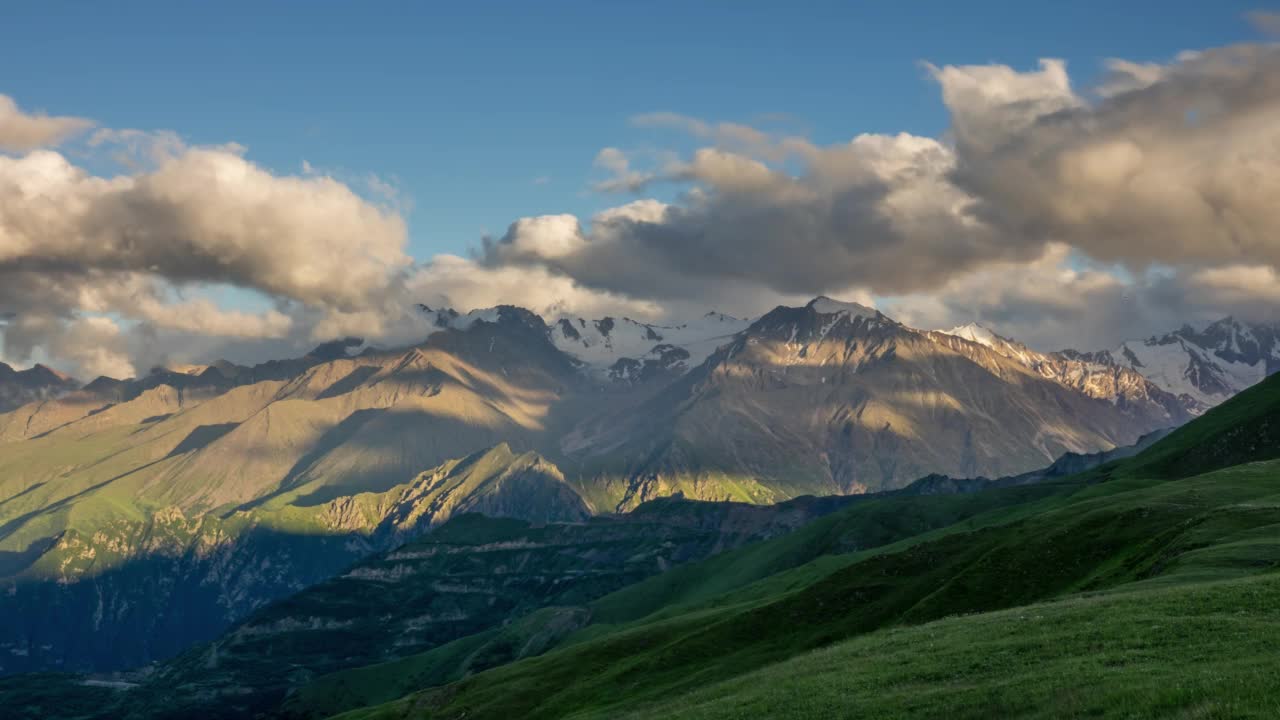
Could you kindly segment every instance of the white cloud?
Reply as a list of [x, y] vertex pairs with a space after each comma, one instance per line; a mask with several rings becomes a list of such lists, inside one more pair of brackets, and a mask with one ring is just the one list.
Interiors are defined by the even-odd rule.
[[1204, 323], [1229, 315], [1257, 322], [1280, 322], [1280, 275], [1270, 267], [1244, 266], [1180, 269], [1158, 266], [1136, 276], [1087, 260], [1063, 244], [1050, 244], [1042, 256], [1031, 262], [997, 263], [954, 278], [930, 292], [881, 299], [880, 309], [914, 327], [943, 329], [975, 321], [1046, 352], [1067, 347], [1085, 350], [1114, 347], [1122, 340], [1146, 337], [1184, 325]]
[[19, 108], [14, 100], [8, 96], [0, 94], [0, 151], [21, 152], [43, 147], [54, 146], [72, 136], [91, 128], [94, 123], [88, 119], [68, 116], [51, 116], [40, 113], [28, 113]]
[[[501, 241], [485, 246], [485, 263], [541, 264], [577, 280], [580, 284], [635, 297], [669, 300], [721, 296], [727, 282], [741, 286], [742, 292], [781, 294], [815, 293], [859, 282], [884, 293], [934, 284], [939, 278], [985, 260], [1011, 253], [965, 212], [971, 201], [946, 179], [954, 164], [951, 151], [935, 140], [903, 134], [892, 136], [862, 135], [849, 142], [812, 151], [804, 174], [794, 176], [756, 157], [714, 147], [700, 149], [687, 161], [670, 164], [656, 180], [694, 183], [677, 204], [650, 204], [647, 212], [600, 212], [585, 233], [569, 218], [561, 218], [558, 243], [540, 236], [536, 243], [519, 220]], [[615, 171], [631, 172], [619, 157], [605, 154]]]
[[632, 299], [616, 294], [583, 287], [571, 279], [538, 266], [487, 266], [472, 260], [451, 255], [437, 255], [431, 262], [418, 269], [409, 279], [407, 286], [409, 296], [434, 307], [451, 307], [461, 310], [489, 307], [500, 304], [518, 304], [546, 316], [554, 316], [562, 313], [590, 317], [609, 315], [645, 320], [661, 319], [667, 309], [661, 304], [653, 301]]
[[[410, 303], [402, 283], [413, 261], [404, 251], [407, 230], [399, 213], [361, 198], [346, 185], [325, 175], [282, 176], [247, 161], [240, 146], [188, 147], [174, 134], [103, 130], [90, 139], [90, 147], [124, 152], [133, 173], [110, 178], [93, 176], [54, 151], [38, 150], [19, 157], [0, 156], [0, 309], [17, 317], [4, 329], [6, 354], [24, 360], [39, 352], [61, 355], [65, 366], [81, 374], [112, 368], [123, 371], [130, 352], [164, 357], [169, 352], [137, 337], [209, 336], [233, 340], [305, 337], [330, 314], [384, 313], [387, 308]], [[222, 308], [206, 298], [183, 299], [186, 289], [229, 285], [271, 297], [278, 307], [260, 312]], [[95, 337], [106, 338], [107, 327], [90, 314], [128, 319], [128, 326], [115, 326], [111, 349], [91, 354], [69, 339], [68, 328], [93, 331]]]
[[1057, 59], [1042, 59], [1038, 71], [1020, 72], [1004, 65], [950, 66], [926, 66], [941, 87], [943, 101], [951, 113], [952, 129], [959, 145], [979, 151], [990, 152], [1002, 146], [1044, 117], [1081, 106], [1082, 102], [1072, 90], [1065, 63]]
[[806, 139], [792, 135], [780, 135], [764, 131], [744, 124], [727, 122], [709, 123], [697, 118], [670, 112], [657, 112], [637, 115], [630, 119], [634, 126], [650, 128], [672, 128], [711, 142], [718, 148], [764, 158], [772, 162], [781, 161], [791, 156], [809, 157], [818, 149]]
[[229, 283], [312, 304], [341, 307], [365, 304], [388, 287], [396, 272], [411, 262], [404, 253], [405, 229], [402, 219], [362, 200], [347, 187], [331, 179], [275, 176], [231, 152], [192, 148], [165, 162], [154, 172], [108, 180], [88, 175], [55, 152], [39, 151], [20, 158], [0, 158], [0, 273], [39, 266], [73, 272], [87, 270], [148, 272], [175, 281], [201, 281]]
[[606, 171], [610, 174], [609, 178], [592, 183], [592, 188], [598, 192], [613, 193], [638, 192], [658, 177], [653, 173], [642, 172], [632, 169], [630, 158], [621, 150], [614, 147], [606, 147], [599, 151], [594, 161], [595, 166]]
[[[1042, 255], [1028, 262], [1003, 260], [951, 278], [930, 291], [882, 299], [882, 310], [915, 328], [942, 329], [976, 321], [1042, 350], [1056, 350], [1071, 344], [1083, 349], [1106, 347], [1135, 334], [1145, 334], [1152, 314], [1145, 297], [1140, 297], [1133, 283], [1112, 270], [1082, 261], [1064, 244], [1047, 245]], [[1172, 318], [1160, 317], [1160, 322], [1173, 322]]]
[[1063, 241], [1101, 260], [1123, 262], [1137, 270], [1153, 263], [1181, 264], [1280, 263], [1280, 245], [1273, 230], [1280, 225], [1280, 207], [1272, 200], [1280, 191], [1280, 48], [1269, 44], [1220, 48], [1182, 56], [1166, 66], [1121, 66], [1129, 79], [1091, 106], [1074, 97], [1059, 65], [1048, 64], [1039, 73], [1017, 73], [1007, 68], [945, 68], [937, 73], [956, 131], [957, 185], [980, 202], [974, 211], [1012, 244]]
[[111, 158], [124, 167], [135, 172], [157, 167], [163, 163], [176, 157], [188, 149], [186, 142], [175, 132], [166, 130], [156, 131], [147, 131], [135, 129], [123, 129], [101, 128], [90, 134], [87, 145], [91, 148], [109, 150]]
[[1107, 76], [1094, 91], [1100, 96], [1106, 98], [1149, 87], [1164, 78], [1166, 73], [1166, 66], [1158, 63], [1139, 63], [1118, 59], [1107, 60]]
[[502, 241], [493, 245], [493, 251], [501, 261], [513, 261], [523, 258], [554, 259], [571, 255], [582, 250], [586, 242], [576, 216], [566, 214], [522, 218], [513, 223]]

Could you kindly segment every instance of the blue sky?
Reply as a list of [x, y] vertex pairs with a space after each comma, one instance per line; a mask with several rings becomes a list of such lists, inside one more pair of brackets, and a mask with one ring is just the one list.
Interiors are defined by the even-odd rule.
[[587, 192], [595, 153], [603, 147], [687, 149], [692, 141], [669, 130], [631, 127], [627, 118], [650, 111], [671, 111], [715, 121], [781, 122], [821, 143], [845, 140], [860, 132], [908, 132], [937, 136], [948, 123], [937, 89], [918, 63], [999, 63], [1030, 69], [1040, 57], [1064, 57], [1077, 84], [1097, 74], [1104, 59], [1165, 60], [1182, 50], [1257, 38], [1242, 14], [1266, 5], [1255, 2], [1109, 2], [1060, 3], [970, 2], [966, 3], [564, 2], [514, 3], [6, 3], [0, 38], [0, 90], [29, 108], [92, 118], [105, 127], [175, 130], [193, 143], [237, 142], [248, 147], [248, 158], [282, 173], [297, 172], [303, 161], [344, 178], [371, 173], [393, 180], [409, 199], [410, 253], [423, 260], [440, 251], [461, 253], [485, 232], [500, 234], [515, 217], [556, 212], [586, 214], [619, 201]]

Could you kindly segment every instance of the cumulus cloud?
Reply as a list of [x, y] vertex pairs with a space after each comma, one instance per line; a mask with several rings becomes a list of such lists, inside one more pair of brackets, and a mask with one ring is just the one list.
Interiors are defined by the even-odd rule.
[[883, 310], [903, 322], [919, 328], [945, 329], [975, 321], [1039, 349], [1052, 350], [1071, 345], [1086, 349], [1110, 346], [1121, 339], [1149, 334], [1151, 325], [1175, 327], [1185, 321], [1171, 308], [1155, 302], [1141, 290], [1142, 282], [1118, 274], [1113, 269], [1084, 261], [1065, 244], [1050, 244], [1040, 256], [1030, 261], [998, 261], [975, 271], [955, 276], [928, 292], [900, 295], [880, 302]]
[[631, 118], [631, 125], [648, 128], [669, 128], [679, 130], [700, 139], [712, 142], [715, 147], [766, 158], [771, 161], [780, 161], [792, 156], [809, 156], [816, 151], [815, 146], [805, 138], [789, 134], [781, 136], [743, 124], [730, 122], [710, 123], [700, 119], [672, 112], [656, 112], [638, 115]]
[[405, 230], [402, 220], [367, 203], [343, 185], [327, 178], [278, 177], [225, 150], [192, 149], [166, 162], [153, 173], [109, 179], [90, 176], [53, 151], [39, 151], [20, 158], [0, 158], [0, 272], [35, 268], [150, 272], [178, 281], [205, 281], [233, 284], [305, 302], [343, 307], [361, 303], [387, 286], [390, 271], [410, 264], [403, 250]]
[[1154, 267], [1134, 276], [1113, 266], [1089, 261], [1064, 244], [1050, 244], [1042, 256], [1030, 262], [997, 263], [952, 279], [932, 291], [880, 299], [879, 308], [912, 327], [946, 329], [974, 321], [1040, 350], [1112, 348], [1122, 340], [1148, 337], [1188, 324], [1206, 324], [1229, 314], [1249, 322], [1280, 323], [1280, 274], [1270, 267], [1236, 266], [1190, 269], [1180, 272], [1168, 267]]
[[[89, 136], [87, 144], [89, 148], [108, 150], [111, 158], [121, 166], [133, 171], [138, 171], [156, 167], [186, 151], [188, 146], [178, 133], [169, 130], [151, 131], [127, 129], [99, 128]], [[238, 151], [238, 146], [229, 146], [233, 152]]]
[[92, 127], [93, 122], [88, 119], [68, 116], [51, 116], [41, 113], [25, 113], [10, 96], [0, 94], [0, 151], [21, 152], [37, 148], [57, 145], [68, 138]]
[[229, 338], [281, 338], [289, 334], [293, 324], [292, 317], [273, 309], [258, 314], [237, 310], [225, 310], [206, 298], [178, 301], [168, 301], [161, 292], [153, 291], [134, 296], [131, 301], [103, 303], [105, 309], [125, 313], [158, 329]]
[[550, 260], [573, 255], [584, 248], [586, 241], [576, 216], [568, 214], [523, 217], [512, 224], [505, 235], [497, 242], [486, 242], [485, 249], [491, 264], [519, 262], [526, 259], [535, 261]]
[[[90, 174], [56, 151], [36, 150], [21, 156], [0, 156], [0, 309], [16, 317], [4, 330], [7, 355], [26, 359], [39, 349], [60, 355], [76, 372], [124, 371], [122, 338], [137, 329], [232, 338], [279, 338], [308, 331], [294, 326], [295, 314], [314, 327], [330, 314], [347, 314], [408, 303], [402, 283], [413, 262], [404, 251], [407, 229], [396, 211], [362, 198], [343, 183], [324, 175], [280, 176], [247, 161], [240, 146], [188, 147], [172, 134], [101, 130], [89, 140], [90, 147], [113, 147], [133, 159], [134, 173], [110, 178]], [[279, 307], [262, 312], [223, 309], [205, 297], [182, 299], [187, 289], [230, 285], [267, 296]], [[82, 353], [68, 338], [66, 329], [92, 330], [91, 336], [105, 339], [107, 314], [128, 322], [123, 327], [111, 320], [117, 350], [107, 356]], [[87, 312], [100, 314], [90, 326]]]
[[1170, 291], [1165, 294], [1172, 299], [1180, 300], [1182, 305], [1197, 308], [1213, 308], [1250, 320], [1268, 322], [1280, 321], [1280, 275], [1273, 267], [1261, 266], [1235, 265], [1223, 267], [1204, 268], [1188, 272], [1169, 280]]
[[[957, 297], [972, 297], [990, 317], [1011, 306], [1025, 318], [1007, 318], [1031, 335], [1051, 339], [1035, 318], [1059, 318], [1059, 340], [1088, 342], [1142, 330], [1171, 317], [1166, 307], [1186, 314], [1260, 306], [1275, 297], [1268, 284], [1280, 262], [1280, 102], [1280, 46], [1242, 45], [1181, 54], [1167, 64], [1111, 60], [1099, 85], [1077, 91], [1062, 60], [1044, 59], [1031, 71], [1000, 65], [926, 65], [951, 117], [946, 137], [860, 134], [848, 142], [822, 146], [787, 135], [668, 113], [637, 116], [634, 125], [676, 129], [708, 143], [685, 158], [666, 162], [656, 172], [639, 172], [625, 154], [608, 147], [597, 161], [614, 175], [601, 189], [644, 189], [660, 182], [685, 186], [677, 200], [637, 214], [634, 203], [581, 224], [566, 216], [517, 221], [504, 237], [481, 248], [484, 265], [547, 269], [594, 290], [664, 303], [864, 290], [901, 301], [904, 311], [933, 308], [936, 316], [958, 317]], [[1113, 320], [1077, 333], [1067, 327], [1106, 307]]]
[[46, 314], [24, 314], [17, 316], [6, 325], [4, 336], [6, 355], [23, 360], [29, 358], [36, 348], [40, 348], [45, 354], [73, 367], [84, 376], [92, 378], [101, 375], [119, 378], [133, 377], [137, 374], [131, 358], [126, 335], [113, 319], [101, 316], [86, 316], [65, 320]]
[[451, 255], [439, 255], [412, 275], [407, 284], [409, 295], [430, 306], [469, 309], [512, 303], [521, 305], [549, 317], [565, 314], [589, 317], [624, 316], [642, 320], [656, 320], [664, 316], [669, 308], [652, 300], [634, 299], [618, 294], [583, 287], [572, 279], [543, 267], [527, 267], [516, 265], [485, 265], [474, 260]]
[[964, 212], [971, 201], [947, 181], [955, 163], [951, 150], [933, 139], [906, 135], [862, 135], [847, 143], [813, 151], [805, 173], [795, 177], [758, 158], [715, 147], [699, 149], [689, 160], [671, 166], [662, 179], [695, 184], [693, 189], [672, 205], [625, 206], [617, 212], [597, 215], [586, 232], [567, 219], [557, 224], [558, 240], [542, 232], [534, 242], [519, 221], [500, 241], [484, 248], [487, 263], [543, 264], [588, 286], [638, 297], [681, 299], [716, 292], [720, 285], [731, 282], [746, 291], [762, 290], [780, 294], [814, 293], [859, 283], [880, 292], [910, 290], [936, 283], [942, 277], [1009, 251]]
[[943, 68], [935, 73], [953, 119], [957, 154], [956, 185], [977, 200], [972, 213], [1013, 245], [1054, 241], [1067, 243], [1096, 258], [1141, 268], [1154, 264], [1280, 263], [1280, 245], [1274, 231], [1280, 224], [1280, 208], [1273, 201], [1280, 183], [1280, 46], [1255, 45], [1221, 48], [1188, 55], [1162, 68], [1127, 69], [1133, 81], [1125, 91], [1115, 90], [1095, 104], [1083, 104], [1072, 95], [1059, 65], [1047, 64], [1042, 72], [1021, 74], [982, 68]]
[[614, 147], [606, 147], [599, 151], [594, 161], [595, 167], [607, 171], [610, 175], [605, 179], [592, 183], [592, 189], [607, 193], [636, 192], [640, 191], [657, 178], [656, 174], [634, 170], [631, 166], [631, 161], [623, 151]]

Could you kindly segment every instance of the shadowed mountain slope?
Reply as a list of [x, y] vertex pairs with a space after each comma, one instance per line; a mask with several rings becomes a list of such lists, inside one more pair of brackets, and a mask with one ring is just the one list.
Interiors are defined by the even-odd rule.
[[289, 594], [328, 577], [369, 554], [396, 545], [459, 513], [479, 512], [540, 522], [583, 521], [591, 512], [555, 466], [534, 453], [515, 454], [504, 444], [459, 460], [449, 461], [383, 493], [355, 493], [305, 507], [283, 503], [216, 514], [188, 515], [173, 506], [132, 517], [102, 509], [106, 517], [81, 517], [95, 505], [74, 506], [67, 520], [93, 529], [65, 529], [49, 544], [9, 556], [12, 563], [0, 626], [0, 667], [9, 672], [48, 667], [79, 669], [130, 667], [171, 655], [195, 642], [211, 638], [235, 620], [276, 597]]

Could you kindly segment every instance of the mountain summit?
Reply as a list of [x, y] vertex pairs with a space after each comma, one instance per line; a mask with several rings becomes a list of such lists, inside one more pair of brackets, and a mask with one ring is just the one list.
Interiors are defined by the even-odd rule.
[[1167, 391], [1183, 398], [1186, 404], [1200, 411], [1218, 404], [1280, 370], [1280, 324], [1247, 323], [1228, 317], [1209, 324], [1202, 331], [1186, 325], [1172, 332], [1140, 340], [1125, 341], [1114, 349], [1091, 352], [1064, 350], [1061, 355], [1089, 362], [1132, 369]]
[[0, 413], [6, 412], [31, 402], [56, 398], [74, 390], [80, 385], [72, 378], [42, 364], [37, 364], [26, 370], [19, 371], [0, 361]]

